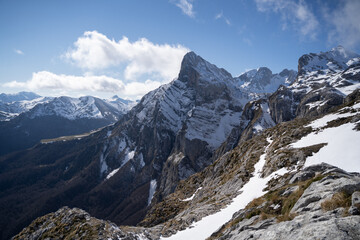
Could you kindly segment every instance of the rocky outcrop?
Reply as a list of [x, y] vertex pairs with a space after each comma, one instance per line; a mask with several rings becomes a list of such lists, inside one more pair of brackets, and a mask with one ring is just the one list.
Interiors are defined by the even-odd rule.
[[87, 212], [77, 208], [72, 208], [64, 207], [53, 213], [48, 214], [33, 221], [28, 227], [23, 229], [20, 233], [13, 237], [12, 240], [25, 240], [48, 239], [95, 239], [93, 240], [102, 239], [115, 239], [138, 240], [145, 238], [144, 233], [137, 234], [132, 232], [130, 233], [121, 229], [112, 222], [100, 220], [90, 216]]
[[[233, 220], [226, 224], [221, 231], [213, 235], [213, 239], [286, 239], [290, 237], [296, 239], [358, 239], [360, 232], [357, 226], [360, 222], [360, 216], [352, 215], [349, 208], [351, 205], [351, 196], [357, 194], [360, 187], [360, 175], [346, 172], [330, 165], [323, 164], [309, 167], [295, 174], [286, 176], [286, 179], [279, 179], [277, 185], [272, 187], [270, 192], [263, 197], [262, 200], [254, 200], [252, 206], [240, 211], [233, 216]], [[281, 217], [285, 210], [288, 199], [294, 199], [295, 203], [291, 209], [289, 217], [285, 219]], [[307, 187], [294, 188], [293, 186], [301, 186], [301, 182], [306, 182]], [[287, 199], [277, 202], [283, 195], [287, 195]], [[292, 197], [301, 190], [302, 193], [296, 198]], [[338, 197], [334, 201], [333, 196], [338, 196], [340, 192], [342, 197]], [[256, 201], [261, 203], [253, 207]]]

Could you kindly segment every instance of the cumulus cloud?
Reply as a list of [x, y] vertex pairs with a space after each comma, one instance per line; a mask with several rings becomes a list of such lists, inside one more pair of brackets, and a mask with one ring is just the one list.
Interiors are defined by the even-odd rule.
[[32, 91], [51, 90], [57, 90], [64, 93], [92, 92], [96, 93], [100, 92], [121, 94], [132, 99], [138, 99], [146, 93], [159, 87], [162, 83], [158, 81], [147, 80], [144, 82], [136, 82], [124, 83], [123, 81], [110, 77], [102, 75], [100, 76], [88, 75], [78, 76], [60, 74], [59, 75], [46, 71], [33, 73], [32, 77], [29, 81], [21, 82], [14, 81], [3, 84], [3, 87], [27, 89]]
[[144, 38], [138, 40], [134, 42], [130, 42], [128, 38], [124, 37], [118, 42], [96, 31], [86, 31], [83, 36], [79, 37], [74, 44], [74, 48], [65, 53], [64, 57], [76, 65], [87, 70], [98, 70], [121, 65], [125, 66], [124, 77], [128, 80], [134, 80], [145, 74], [156, 75], [165, 80], [169, 81], [175, 77], [179, 71], [182, 57], [190, 50], [181, 45], [155, 44]]
[[222, 10], [221, 12], [215, 15], [215, 20], [222, 19], [224, 20], [226, 24], [230, 26], [231, 24], [230, 20], [226, 17], [224, 15]]
[[24, 54], [21, 50], [17, 49], [14, 49], [14, 52], [20, 55], [23, 55]]
[[190, 17], [194, 17], [195, 16], [195, 12], [193, 11], [193, 7], [192, 0], [176, 0], [175, 3], [175, 5], [181, 9], [183, 13]]
[[330, 31], [328, 36], [329, 38], [329, 42], [333, 44], [336, 43], [336, 44], [341, 43], [341, 44], [351, 48], [359, 45], [360, 43], [360, 1], [356, 0], [347, 0], [338, 5], [340, 7], [335, 9], [331, 12], [325, 12], [325, 17], [328, 22], [333, 26], [333, 30]]
[[283, 27], [283, 30], [287, 29], [289, 25], [290, 25], [296, 29], [299, 29], [300, 34], [303, 36], [309, 37], [312, 39], [316, 39], [316, 30], [318, 29], [319, 23], [315, 16], [305, 1], [301, 0], [297, 1], [293, 0], [255, 0], [257, 7], [258, 11], [263, 12], [272, 11], [281, 14]]

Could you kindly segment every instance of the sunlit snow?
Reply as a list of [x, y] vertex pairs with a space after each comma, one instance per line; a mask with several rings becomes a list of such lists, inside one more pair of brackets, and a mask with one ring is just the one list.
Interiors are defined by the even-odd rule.
[[[324, 162], [338, 167], [350, 172], [360, 172], [360, 131], [354, 130], [356, 123], [348, 123], [336, 127], [328, 128], [321, 130], [318, 132], [313, 132], [302, 138], [298, 141], [290, 145], [295, 148], [300, 148], [322, 143], [327, 143], [327, 145], [321, 148], [318, 152], [307, 158], [305, 166], [309, 166], [314, 164], [318, 164]], [[360, 102], [351, 107], [347, 107], [353, 110], [346, 113], [340, 113], [330, 114], [314, 121], [308, 125], [315, 129], [318, 129], [327, 125], [328, 122], [340, 118], [348, 117], [357, 114], [360, 108]]]
[[360, 172], [360, 132], [354, 130], [356, 124], [352, 123], [348, 123], [334, 128], [327, 128], [322, 131], [318, 133], [313, 132], [299, 140], [299, 141], [291, 145], [295, 148], [300, 148], [322, 143], [327, 143], [327, 145], [323, 147], [316, 153], [312, 156], [308, 157], [306, 161], [305, 166], [309, 166], [314, 164], [318, 164], [324, 162], [333, 165], [350, 172]]

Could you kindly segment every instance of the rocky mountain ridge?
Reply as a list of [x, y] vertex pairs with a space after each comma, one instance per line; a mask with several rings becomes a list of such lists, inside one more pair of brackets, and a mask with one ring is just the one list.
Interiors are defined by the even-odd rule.
[[[262, 98], [256, 94], [247, 92], [239, 87], [229, 73], [207, 62], [193, 53], [188, 53], [184, 58], [179, 77], [172, 82], [149, 93], [127, 114], [119, 122], [83, 139], [38, 146], [32, 150], [14, 155], [0, 160], [3, 171], [0, 175], [0, 187], [9, 194], [0, 198], [4, 201], [25, 196], [17, 196], [5, 182], [15, 186], [24, 181], [11, 177], [15, 173], [30, 177], [34, 170], [43, 179], [51, 179], [55, 187], [48, 188], [35, 181], [23, 189], [36, 188], [40, 194], [28, 198], [27, 217], [56, 210], [65, 205], [81, 207], [99, 218], [105, 218], [121, 224], [134, 224], [142, 220], [142, 226], [155, 226], [148, 231], [167, 236], [187, 227], [195, 221], [226, 206], [236, 195], [224, 190], [223, 185], [236, 191], [251, 179], [254, 166], [268, 145], [266, 129], [282, 122], [294, 119], [302, 106], [319, 100], [314, 97], [304, 103], [304, 99], [319, 89], [309, 83], [310, 92], [303, 92], [301, 87], [294, 87], [297, 81], [288, 87], [283, 86], [268, 98]], [[291, 158], [287, 160], [279, 152], [275, 162], [265, 162], [266, 176], [283, 166], [290, 166], [320, 149], [322, 144], [299, 151], [289, 152]], [[330, 98], [334, 96], [340, 96], [332, 103], [316, 111], [304, 111], [299, 117], [311, 118], [333, 110], [345, 101], [346, 94], [335, 91], [333, 85], [325, 85], [319, 95], [333, 91], [335, 95], [324, 95]], [[357, 88], [357, 81], [352, 78], [358, 73], [357, 64], [348, 66], [347, 71], [352, 71], [353, 75], [341, 75], [345, 70], [336, 73], [351, 83], [347, 87]], [[304, 136], [309, 130], [300, 131], [296, 128], [290, 128], [295, 137]], [[27, 163], [27, 168], [17, 168], [29, 158], [33, 159], [36, 154], [37, 162]], [[200, 185], [206, 175], [210, 177], [208, 190]], [[289, 123], [298, 127], [306, 124], [306, 119]], [[35, 196], [43, 196], [41, 205], [35, 202]], [[25, 218], [18, 223], [17, 229], [30, 220]], [[155, 215], [161, 207], [165, 203], [165, 210], [160, 211], [162, 215]], [[282, 96], [284, 92], [292, 96], [287, 98]], [[289, 144], [286, 134], [283, 144]], [[217, 184], [211, 180], [215, 173], [216, 178]], [[180, 201], [176, 194], [188, 201]], [[31, 209], [40, 208], [35, 214]], [[58, 153], [59, 148], [66, 153]], [[226, 193], [218, 195], [217, 191]], [[43, 166], [42, 172], [38, 166]], [[182, 188], [187, 192], [181, 193]], [[188, 208], [190, 202], [192, 210]]]
[[245, 89], [250, 92], [261, 93], [266, 93], [270, 94], [276, 91], [279, 87], [281, 85], [287, 86], [291, 84], [295, 81], [297, 75], [297, 71], [285, 69], [277, 74], [273, 74], [271, 70], [265, 67], [260, 67], [260, 68], [247, 71], [236, 78], [237, 83], [241, 88]]

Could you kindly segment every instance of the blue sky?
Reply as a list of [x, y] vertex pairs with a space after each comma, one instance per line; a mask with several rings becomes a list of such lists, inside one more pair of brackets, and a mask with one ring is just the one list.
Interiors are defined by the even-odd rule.
[[267, 66], [275, 73], [285, 68], [296, 69], [298, 58], [304, 53], [326, 51], [340, 44], [353, 51], [360, 53], [360, 0], [330, 0], [326, 1], [314, 0], [176, 0], [87, 0], [37, 1], [0, 0], [0, 82], [1, 92], [33, 91], [43, 95], [57, 96], [62, 95], [78, 96], [83, 95], [92, 95], [106, 98], [118, 93], [120, 97], [135, 99], [141, 97], [144, 93], [172, 80], [177, 75], [182, 57], [187, 51], [193, 51], [212, 63], [227, 70], [234, 76], [253, 68]]

